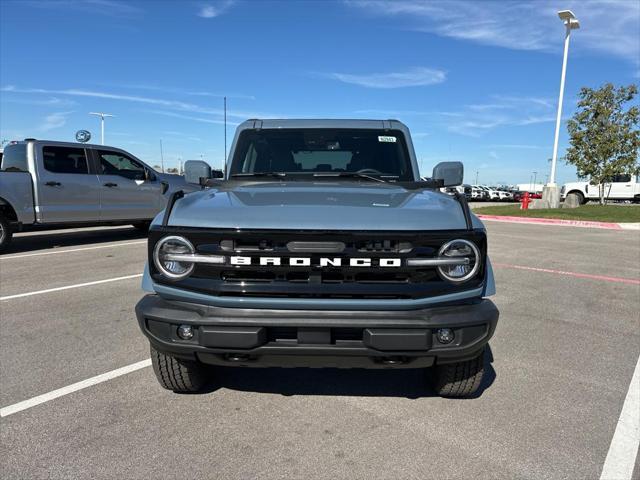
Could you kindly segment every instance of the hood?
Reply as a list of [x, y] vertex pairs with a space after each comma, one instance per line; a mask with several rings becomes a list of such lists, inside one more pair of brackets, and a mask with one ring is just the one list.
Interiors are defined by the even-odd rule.
[[[336, 182], [274, 182], [254, 183], [228, 182], [219, 188], [204, 190], [189, 194], [177, 201], [172, 211], [168, 224], [174, 226], [205, 228], [250, 229], [357, 230], [443, 230], [464, 229], [466, 225], [463, 212], [459, 203], [451, 196], [427, 189], [409, 190], [395, 184], [379, 184], [340, 181]], [[482, 223], [473, 216], [474, 227], [482, 229]]]

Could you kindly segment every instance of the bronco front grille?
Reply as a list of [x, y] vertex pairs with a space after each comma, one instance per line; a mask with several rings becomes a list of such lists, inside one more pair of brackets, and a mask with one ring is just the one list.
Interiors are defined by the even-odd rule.
[[[243, 231], [161, 228], [151, 229], [149, 240], [150, 255], [157, 240], [166, 235], [182, 235], [190, 240], [199, 254], [251, 257], [253, 263], [249, 265], [231, 265], [197, 264], [192, 274], [185, 279], [175, 282], [168, 280], [156, 271], [153, 261], [149, 262], [152, 278], [157, 282], [201, 293], [223, 296], [294, 298], [327, 298], [378, 299], [423, 298], [476, 288], [482, 284], [484, 277], [484, 268], [472, 279], [460, 285], [455, 285], [440, 278], [435, 267], [407, 267], [406, 258], [433, 258], [443, 244], [454, 238], [462, 238], [472, 241], [478, 246], [483, 258], [486, 250], [486, 237], [483, 231], [393, 232], [267, 231]], [[365, 267], [348, 265], [352, 258], [368, 258], [373, 265]], [[287, 260], [296, 257], [310, 258], [309, 265], [290, 266]], [[259, 265], [261, 257], [282, 259], [281, 265]], [[320, 266], [320, 258], [342, 259], [341, 266], [326, 265]], [[400, 259], [402, 265], [392, 268], [380, 267], [380, 258], [390, 262]]]

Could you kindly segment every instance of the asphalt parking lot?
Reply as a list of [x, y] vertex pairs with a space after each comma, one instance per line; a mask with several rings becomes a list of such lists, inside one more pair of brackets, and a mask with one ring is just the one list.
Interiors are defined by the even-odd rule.
[[[149, 359], [148, 346], [135, 321], [133, 307], [141, 296], [140, 279], [146, 255], [145, 238], [131, 228], [88, 229], [17, 235], [11, 252], [0, 257], [0, 406], [4, 411], [1, 421], [0, 469], [4, 478], [505, 478], [599, 479], [605, 465], [620, 473], [607, 457], [640, 354], [640, 232], [487, 222], [498, 291], [495, 301], [502, 315], [486, 361], [490, 363], [481, 394], [474, 399], [452, 400], [433, 396], [420, 371], [386, 371], [282, 369], [220, 369], [206, 394], [177, 395], [161, 389], [148, 366], [11, 414], [11, 405]], [[633, 478], [640, 478], [640, 457], [636, 457]]]

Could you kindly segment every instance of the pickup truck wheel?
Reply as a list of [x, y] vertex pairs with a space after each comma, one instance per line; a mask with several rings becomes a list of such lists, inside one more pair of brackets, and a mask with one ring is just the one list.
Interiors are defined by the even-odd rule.
[[150, 350], [153, 369], [156, 376], [162, 387], [177, 393], [194, 393], [200, 391], [206, 382], [207, 376], [204, 367], [194, 362], [187, 362], [157, 351], [151, 346]]
[[3, 252], [8, 246], [11, 242], [13, 233], [11, 226], [8, 220], [0, 215], [0, 252]]
[[433, 384], [434, 388], [439, 395], [446, 397], [466, 397], [476, 393], [481, 383], [484, 371], [484, 350], [480, 355], [473, 359], [466, 361], [449, 364], [444, 364], [433, 367]]
[[151, 222], [150, 221], [147, 221], [143, 222], [138, 222], [131, 225], [138, 230], [145, 232], [148, 232], [150, 225]]

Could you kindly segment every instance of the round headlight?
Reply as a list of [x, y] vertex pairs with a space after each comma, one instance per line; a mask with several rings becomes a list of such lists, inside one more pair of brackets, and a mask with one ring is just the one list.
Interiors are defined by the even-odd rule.
[[448, 242], [442, 246], [439, 252], [439, 257], [454, 259], [458, 257], [470, 259], [467, 263], [463, 263], [439, 266], [438, 269], [439, 274], [445, 279], [452, 282], [457, 283], [463, 282], [470, 279], [478, 272], [480, 265], [480, 253], [476, 245], [469, 241], [460, 239], [456, 239]]
[[179, 280], [185, 278], [191, 274], [194, 268], [194, 264], [190, 262], [182, 262], [171, 259], [171, 255], [187, 255], [194, 254], [195, 250], [192, 244], [185, 238], [178, 236], [167, 236], [158, 241], [154, 249], [154, 263], [157, 268], [163, 275], [172, 280]]

